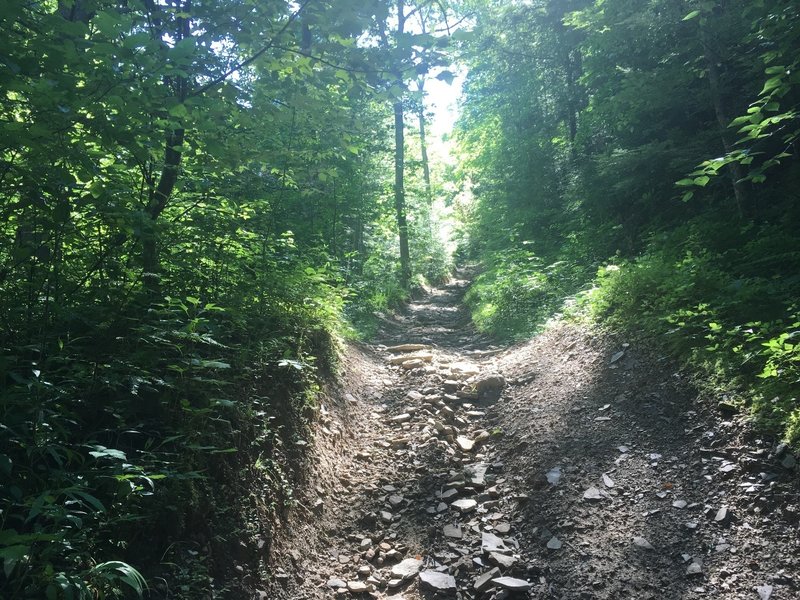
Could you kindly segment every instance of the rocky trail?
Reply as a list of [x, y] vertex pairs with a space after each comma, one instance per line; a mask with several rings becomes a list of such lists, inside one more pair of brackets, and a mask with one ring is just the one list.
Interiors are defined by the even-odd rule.
[[346, 358], [344, 388], [323, 403], [306, 486], [288, 530], [277, 534], [274, 553], [278, 574], [273, 591], [256, 594], [262, 598], [364, 598], [406, 600], [442, 598], [493, 600], [524, 598], [603, 599], [709, 598], [774, 600], [800, 597], [800, 562], [798, 558], [800, 506], [794, 457], [784, 448], [762, 438], [721, 399], [698, 398], [684, 376], [670, 362], [649, 350], [570, 324], [555, 324], [530, 342], [507, 348], [494, 347], [472, 330], [461, 300], [468, 282], [459, 279], [411, 304], [405, 314], [388, 320], [377, 344], [352, 350]]

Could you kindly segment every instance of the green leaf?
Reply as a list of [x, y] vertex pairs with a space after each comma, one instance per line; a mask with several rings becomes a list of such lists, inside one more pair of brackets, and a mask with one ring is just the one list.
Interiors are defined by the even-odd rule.
[[10, 577], [17, 563], [25, 557], [30, 550], [29, 546], [18, 545], [0, 548], [0, 556], [3, 560], [4, 567], [4, 571], [6, 578]]
[[95, 445], [91, 446], [94, 450], [89, 452], [90, 455], [97, 459], [104, 458], [108, 458], [116, 460], [127, 460], [125, 453], [119, 450], [106, 448], [105, 446]]
[[92, 495], [82, 491], [76, 490], [72, 490], [68, 495], [75, 497], [82, 500], [97, 511], [102, 513], [106, 512], [106, 508], [101, 501]]
[[700, 15], [700, 11], [698, 10], [694, 10], [689, 13], [681, 20], [686, 21], [696, 18]]
[[186, 107], [183, 103], [179, 103], [169, 108], [168, 112], [170, 116], [181, 119], [188, 117], [189, 115], [188, 111]]
[[765, 94], [778, 88], [783, 84], [783, 76], [777, 76], [771, 78], [766, 81], [760, 95]]
[[699, 186], [701, 187], [705, 187], [708, 183], [710, 181], [710, 177], [704, 175], [696, 178], [693, 181], [694, 184]]
[[141, 598], [148, 587], [145, 579], [138, 571], [129, 564], [119, 561], [109, 561], [96, 565], [91, 571], [110, 580], [119, 580], [127, 585]]
[[218, 369], [227, 369], [232, 368], [230, 364], [225, 362], [210, 360], [201, 360], [195, 359], [191, 361], [193, 365], [198, 366], [205, 368]]

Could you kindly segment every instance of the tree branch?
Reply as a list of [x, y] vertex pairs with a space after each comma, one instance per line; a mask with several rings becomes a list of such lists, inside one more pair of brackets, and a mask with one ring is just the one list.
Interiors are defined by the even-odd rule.
[[277, 41], [289, 27], [300, 15], [303, 11], [313, 0], [305, 0], [296, 11], [292, 14], [284, 25], [275, 35], [270, 42], [252, 55], [213, 80], [191, 93], [190, 97], [198, 96], [221, 83], [233, 74], [241, 70], [255, 61], [272, 48], [274, 48]]

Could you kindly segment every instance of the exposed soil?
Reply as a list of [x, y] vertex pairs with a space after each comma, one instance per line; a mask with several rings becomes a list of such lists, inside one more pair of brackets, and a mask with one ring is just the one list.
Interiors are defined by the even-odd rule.
[[[654, 351], [572, 324], [556, 323], [530, 342], [507, 348], [495, 347], [474, 332], [460, 300], [468, 282], [457, 280], [410, 305], [406, 314], [387, 320], [377, 344], [351, 348], [345, 357], [343, 387], [323, 403], [312, 454], [315, 463], [288, 528], [277, 535], [273, 555], [278, 575], [272, 589], [258, 594], [262, 598], [316, 599], [321, 598], [469, 598], [660, 599], [665, 598], [786, 599], [800, 597], [799, 523], [800, 501], [793, 456], [756, 435], [742, 417], [720, 411], [719, 398], [699, 398], [681, 372]], [[389, 364], [404, 353], [387, 351], [387, 345], [425, 343], [422, 352], [410, 352], [405, 365]], [[493, 570], [476, 590], [476, 579]]]

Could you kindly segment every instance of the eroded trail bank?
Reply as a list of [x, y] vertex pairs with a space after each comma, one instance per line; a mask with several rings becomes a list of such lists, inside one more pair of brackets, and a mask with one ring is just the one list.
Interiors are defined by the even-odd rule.
[[796, 598], [799, 570], [797, 525], [800, 514], [793, 457], [769, 440], [759, 439], [739, 417], [721, 412], [716, 399], [701, 400], [669, 362], [649, 351], [574, 325], [557, 324], [529, 343], [503, 349], [491, 346], [472, 331], [460, 301], [467, 282], [456, 281], [410, 306], [406, 315], [386, 322], [379, 344], [350, 351], [345, 364], [345, 389], [322, 406], [313, 455], [316, 462], [289, 528], [280, 534], [273, 554], [281, 577], [264, 597], [307, 598], [448, 598], [479, 599], [524, 598], [722, 598]]

